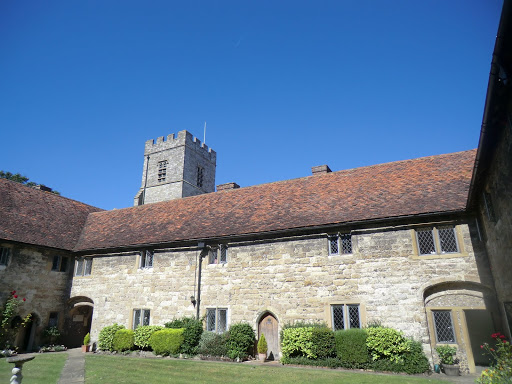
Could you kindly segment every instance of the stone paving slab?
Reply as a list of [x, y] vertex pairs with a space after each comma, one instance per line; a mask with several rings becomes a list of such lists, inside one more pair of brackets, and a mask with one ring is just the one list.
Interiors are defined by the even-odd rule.
[[75, 348], [67, 350], [68, 356], [60, 377], [58, 384], [83, 384], [85, 381], [85, 353], [82, 352], [81, 348]]

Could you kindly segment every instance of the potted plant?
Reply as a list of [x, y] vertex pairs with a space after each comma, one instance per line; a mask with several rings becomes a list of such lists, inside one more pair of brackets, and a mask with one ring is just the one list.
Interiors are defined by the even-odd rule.
[[459, 376], [459, 365], [455, 364], [457, 363], [455, 356], [457, 350], [456, 347], [452, 347], [448, 345], [442, 345], [437, 347], [436, 346], [436, 351], [441, 361], [443, 371], [446, 375], [453, 376]]
[[266, 340], [264, 334], [262, 334], [257, 344], [257, 348], [259, 360], [261, 360], [263, 363], [266, 359], [267, 353], [267, 348], [268, 348]]
[[90, 333], [87, 333], [84, 338], [82, 347], [82, 351], [85, 352], [89, 352], [90, 348]]

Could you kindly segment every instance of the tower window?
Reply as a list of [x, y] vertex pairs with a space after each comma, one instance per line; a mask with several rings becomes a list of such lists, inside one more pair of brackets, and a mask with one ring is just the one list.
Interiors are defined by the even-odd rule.
[[166, 160], [158, 162], [158, 182], [164, 182], [166, 179], [166, 171], [168, 162], [169, 161]]
[[201, 188], [203, 187], [204, 175], [204, 168], [200, 166], [198, 166], [197, 169], [197, 186]]

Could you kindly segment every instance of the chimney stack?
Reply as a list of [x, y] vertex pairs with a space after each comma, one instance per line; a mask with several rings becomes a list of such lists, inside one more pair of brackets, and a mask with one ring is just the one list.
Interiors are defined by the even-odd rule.
[[326, 174], [332, 172], [328, 165], [322, 165], [318, 166], [315, 166], [310, 169], [312, 169], [312, 173], [313, 175], [317, 175]]

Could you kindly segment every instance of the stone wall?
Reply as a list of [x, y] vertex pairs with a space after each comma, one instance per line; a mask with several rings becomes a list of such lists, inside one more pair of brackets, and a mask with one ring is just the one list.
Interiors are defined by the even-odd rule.
[[506, 312], [504, 303], [508, 303], [508, 314], [503, 315], [503, 325], [499, 328], [511, 338], [512, 318], [512, 281], [509, 277], [512, 263], [512, 136], [512, 130], [509, 122], [508, 126], [503, 127], [501, 140], [499, 140], [491, 165], [487, 172], [486, 184], [483, 188], [487, 194], [488, 204], [493, 212], [489, 215], [483, 196], [479, 196], [479, 208], [481, 220], [483, 224], [483, 232], [496, 286], [497, 297], [501, 304], [501, 311]]
[[[73, 257], [68, 253], [60, 251], [20, 246], [1, 242], [0, 247], [11, 247], [11, 256], [7, 266], [0, 266], [0, 281], [2, 282], [0, 290], [0, 300], [2, 307], [11, 291], [15, 290], [20, 298], [26, 298], [26, 302], [19, 306], [19, 313], [22, 318], [28, 314], [34, 314], [37, 326], [35, 336], [34, 346], [40, 345], [42, 341], [42, 332], [48, 325], [50, 312], [58, 312], [59, 327], [62, 331], [67, 309], [66, 305], [70, 290], [73, 264]], [[54, 255], [58, 255], [70, 258], [66, 272], [51, 271]], [[23, 343], [23, 334], [18, 339], [18, 343]]]
[[[186, 131], [180, 131], [176, 136], [172, 134], [167, 136], [166, 140], [162, 137], [157, 138], [156, 142], [150, 140], [146, 141], [142, 174], [141, 188], [134, 199], [134, 205], [139, 205], [139, 198], [146, 184], [145, 203], [152, 203], [201, 194], [215, 191], [216, 152], [206, 146]], [[202, 189], [197, 187], [197, 165], [204, 167], [204, 181]], [[158, 181], [159, 165], [160, 161], [167, 161], [165, 181]], [[147, 156], [151, 157], [148, 163]]]
[[[331, 322], [330, 304], [360, 304], [363, 324], [377, 322], [402, 330], [406, 335], [422, 341], [428, 351], [430, 344], [423, 295], [426, 288], [432, 285], [452, 281], [468, 281], [478, 283], [490, 279], [485, 255], [475, 254], [468, 223], [457, 226], [462, 240], [460, 254], [421, 258], [414, 249], [414, 231], [409, 228], [361, 231], [353, 234], [353, 253], [348, 255], [328, 255], [328, 240], [325, 234], [308, 237], [228, 244], [228, 260], [226, 264], [208, 264], [208, 257], [203, 261], [201, 303], [201, 316], [209, 308], [228, 308], [228, 323], [246, 321], [256, 329], [258, 317], [267, 310], [275, 315], [281, 325], [299, 320]], [[95, 302], [91, 335], [95, 341], [101, 328], [116, 322], [131, 328], [133, 309], [151, 309], [151, 324], [162, 324], [179, 316], [195, 316], [195, 309], [190, 300], [197, 284], [196, 263], [199, 252], [193, 249], [155, 251], [153, 269], [137, 269], [137, 253], [132, 253], [95, 257], [91, 276], [74, 278], [71, 296], [88, 296]]]

